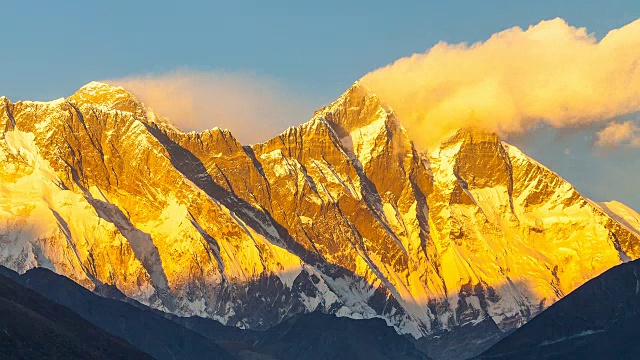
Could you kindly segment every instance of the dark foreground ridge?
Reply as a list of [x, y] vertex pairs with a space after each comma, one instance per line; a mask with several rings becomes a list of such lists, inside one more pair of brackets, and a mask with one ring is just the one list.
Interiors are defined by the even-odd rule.
[[0, 274], [0, 358], [5, 359], [153, 359], [149, 355], [136, 348], [122, 339], [110, 334], [90, 323], [74, 312], [21, 285], [9, 277]]
[[520, 328], [496, 344], [480, 356], [481, 359], [640, 359], [640, 334], [638, 327], [640, 320], [640, 259], [615, 267], [589, 281]]
[[[160, 312], [127, 298], [112, 287], [104, 287], [96, 290], [106, 298], [89, 291], [71, 280], [43, 268], [35, 268], [21, 275], [1, 266], [0, 273], [12, 278], [15, 282], [6, 279], [17, 287], [19, 282], [30, 289], [23, 289], [41, 298], [35, 291], [46, 297], [45, 301], [59, 303], [54, 305], [70, 313], [69, 307], [99, 328], [123, 339], [159, 359], [314, 359], [430, 359], [423, 352], [419, 351], [409, 338], [399, 335], [381, 319], [357, 320], [318, 313], [297, 315], [278, 325], [265, 331], [242, 330], [234, 327], [225, 326], [216, 321], [197, 317], [183, 318]], [[120, 357], [127, 357], [123, 351]]]
[[[95, 294], [67, 278], [56, 274], [44, 268], [34, 268], [21, 276], [5, 268], [1, 268], [2, 273], [13, 274], [14, 279], [46, 297], [50, 300], [74, 310], [78, 314], [104, 331], [126, 340], [137, 347], [145, 351], [157, 359], [230, 359], [234, 358], [212, 340], [183, 327], [164, 317], [159, 313], [129, 299], [130, 303], [102, 297]], [[118, 295], [117, 289], [111, 288], [102, 288], [102, 292], [114, 296]], [[126, 299], [122, 294], [121, 299]]]
[[426, 355], [417, 350], [410, 340], [397, 334], [393, 328], [389, 326], [381, 319], [357, 320], [314, 312], [309, 314], [297, 315], [267, 331], [268, 336], [259, 341], [256, 345], [262, 352], [275, 355], [284, 360], [307, 359], [395, 359], [401, 360], [418, 359], [429, 359]]

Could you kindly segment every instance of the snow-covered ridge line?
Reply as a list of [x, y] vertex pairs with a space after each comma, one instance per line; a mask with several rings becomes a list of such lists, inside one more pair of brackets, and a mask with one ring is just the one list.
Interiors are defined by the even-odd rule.
[[417, 152], [400, 120], [373, 95], [357, 83], [332, 104], [318, 111], [311, 120], [259, 145], [243, 146], [225, 129], [183, 133], [122, 89], [94, 82], [60, 103], [4, 102], [0, 115], [0, 263], [22, 272], [34, 266], [45, 266], [90, 288], [100, 284], [116, 285], [125, 295], [174, 314], [207, 316], [235, 326], [260, 329], [271, 326], [296, 313], [316, 310], [356, 318], [381, 317], [401, 332], [420, 337], [491, 319], [504, 331], [517, 327], [581, 284], [614, 265], [640, 254], [635, 216], [608, 213], [577, 192], [570, 183], [493, 135], [466, 129], [432, 152]]

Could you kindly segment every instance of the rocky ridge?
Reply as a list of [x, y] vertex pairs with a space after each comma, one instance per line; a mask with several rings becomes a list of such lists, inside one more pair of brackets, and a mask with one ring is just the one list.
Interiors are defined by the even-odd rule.
[[225, 129], [183, 133], [123, 89], [94, 81], [67, 98], [49, 102], [15, 102], [0, 98], [0, 264], [22, 273], [33, 267], [47, 267], [91, 289], [112, 284], [127, 296], [158, 309], [180, 315], [209, 317], [240, 328], [266, 329], [297, 313], [319, 311], [354, 318], [382, 317], [398, 331], [420, 337], [491, 319], [503, 332], [517, 327], [579, 286], [613, 266], [640, 256], [640, 233], [627, 213], [590, 201], [559, 176], [493, 135], [463, 128], [433, 151], [418, 151], [398, 118], [375, 96], [357, 83], [331, 105], [317, 111], [311, 120], [259, 145], [243, 146]]

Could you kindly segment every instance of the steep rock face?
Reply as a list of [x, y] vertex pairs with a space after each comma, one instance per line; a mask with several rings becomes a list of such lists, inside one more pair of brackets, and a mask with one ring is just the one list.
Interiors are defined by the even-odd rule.
[[374, 96], [356, 84], [331, 105], [318, 111], [310, 121], [261, 144], [243, 146], [226, 130], [215, 129], [199, 133], [181, 132], [121, 88], [93, 82], [69, 98], [47, 103], [2, 101], [0, 117], [0, 263], [20, 272], [39, 266], [50, 268], [90, 288], [103, 284], [115, 285], [126, 295], [154, 307], [177, 314], [210, 317], [235, 326], [260, 329], [274, 325], [293, 314], [317, 310], [357, 318], [383, 317], [401, 332], [421, 336], [491, 319], [504, 331], [518, 326], [605, 269], [640, 255], [638, 231], [579, 194], [568, 182], [493, 135], [463, 128], [437, 149], [418, 151], [398, 118]]

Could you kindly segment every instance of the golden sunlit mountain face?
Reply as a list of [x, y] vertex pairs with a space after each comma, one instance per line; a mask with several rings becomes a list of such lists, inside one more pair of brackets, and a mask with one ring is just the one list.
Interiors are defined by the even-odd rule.
[[[510, 27], [473, 44], [440, 42], [427, 51], [399, 59], [388, 65], [359, 68], [358, 77], [339, 97], [311, 114], [309, 97], [284, 86], [285, 82], [249, 71], [183, 69], [144, 75], [114, 72], [81, 87], [70, 96], [51, 101], [15, 101], [0, 97], [0, 266], [0, 272], [15, 280], [33, 268], [46, 268], [73, 281], [85, 297], [94, 294], [134, 303], [136, 308], [168, 321], [187, 339], [192, 335], [205, 344], [252, 351], [264, 345], [284, 354], [283, 336], [303, 328], [297, 315], [316, 312], [311, 328], [328, 332], [315, 338], [327, 348], [372, 339], [363, 331], [356, 337], [336, 335], [335, 328], [362, 329], [352, 323], [335, 320], [364, 320], [381, 328], [374, 341], [390, 335], [426, 357], [460, 359], [478, 354], [586, 284], [612, 268], [640, 258], [640, 215], [633, 208], [633, 198], [601, 200], [561, 176], [565, 174], [519, 145], [543, 133], [558, 147], [562, 137], [582, 136], [583, 156], [599, 157], [615, 152], [631, 154], [640, 147], [640, 19], [598, 36], [557, 17], [525, 27]], [[538, 342], [544, 347], [606, 330], [583, 330]], [[635, 295], [639, 288], [635, 267], [625, 265], [620, 273], [635, 281]], [[295, 335], [295, 359], [311, 345]], [[281, 337], [268, 344], [254, 330], [271, 331]], [[214, 338], [212, 329], [231, 331], [229, 339]], [[636, 315], [638, 307], [630, 300], [619, 306]], [[334, 49], [328, 53], [340, 60], [348, 55]], [[397, 51], [380, 38], [376, 46]], [[91, 314], [96, 303], [78, 305]], [[55, 302], [71, 301], [62, 294]], [[126, 317], [114, 310], [113, 319]], [[562, 154], [574, 156], [568, 146]], [[0, 331], [0, 355], [4, 339]]]
[[102, 83], [91, 83], [69, 98], [47, 103], [5, 101], [2, 110], [2, 193], [2, 263], [21, 272], [35, 266], [49, 267], [89, 288], [102, 284], [114, 285], [126, 295], [157, 308], [178, 314], [210, 317], [235, 326], [262, 328], [288, 316], [279, 309], [320, 310], [348, 317], [383, 317], [399, 331], [419, 337], [490, 317], [504, 331], [520, 325], [592, 277], [621, 262], [638, 257], [638, 215], [628, 208], [598, 205], [580, 195], [568, 182], [492, 134], [466, 127], [434, 149], [425, 152], [415, 147], [401, 119], [365, 88], [357, 84], [307, 122], [261, 144], [243, 148], [227, 130], [183, 133], [125, 90]]

